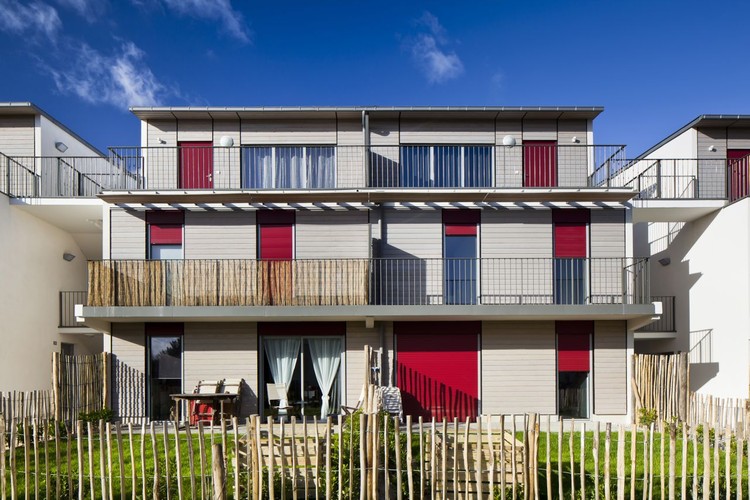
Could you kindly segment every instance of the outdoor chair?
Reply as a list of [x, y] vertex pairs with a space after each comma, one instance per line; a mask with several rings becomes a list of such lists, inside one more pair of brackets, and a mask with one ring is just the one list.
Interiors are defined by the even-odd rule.
[[[293, 406], [290, 406], [288, 402], [288, 397], [286, 384], [266, 383], [266, 393], [268, 402], [272, 409], [276, 410], [276, 412], [280, 420], [284, 420]], [[273, 405], [273, 401], [278, 401], [277, 405]]]
[[[190, 424], [195, 426], [198, 422], [211, 423], [215, 421], [216, 411], [215, 405], [209, 401], [196, 400], [191, 402], [190, 415]], [[214, 394], [218, 393], [220, 388], [224, 381], [222, 380], [203, 380], [198, 383], [193, 393], [200, 394]]]

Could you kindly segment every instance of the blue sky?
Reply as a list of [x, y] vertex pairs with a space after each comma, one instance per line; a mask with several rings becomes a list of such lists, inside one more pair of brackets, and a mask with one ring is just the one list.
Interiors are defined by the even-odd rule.
[[117, 145], [136, 145], [139, 141], [139, 121], [126, 110], [131, 105], [259, 106], [266, 105], [603, 105], [606, 111], [596, 120], [595, 137], [600, 144], [627, 144], [632, 157], [701, 113], [750, 113], [750, 38], [747, 27], [750, 5], [746, 0], [683, 1], [583, 1], [381, 2], [332, 1], [274, 2], [227, 0], [0, 0], [0, 101], [33, 101], [99, 148]]

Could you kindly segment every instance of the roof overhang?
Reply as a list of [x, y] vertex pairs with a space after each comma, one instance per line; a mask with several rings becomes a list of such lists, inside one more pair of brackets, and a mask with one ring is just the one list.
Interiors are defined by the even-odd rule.
[[290, 106], [288, 107], [131, 107], [130, 111], [141, 120], [172, 119], [208, 119], [219, 120], [293, 118], [304, 119], [319, 119], [337, 117], [356, 117], [365, 112], [371, 115], [397, 115], [416, 118], [430, 117], [461, 118], [470, 119], [503, 117], [508, 118], [593, 119], [605, 109], [600, 106], [451, 106], [430, 106], [422, 107], [416, 106], [394, 107], [382, 106]]
[[644, 158], [661, 147], [679, 136], [688, 130], [700, 127], [737, 128], [750, 128], [750, 115], [739, 114], [735, 115], [715, 114], [705, 114], [697, 117], [634, 158], [636, 160]]

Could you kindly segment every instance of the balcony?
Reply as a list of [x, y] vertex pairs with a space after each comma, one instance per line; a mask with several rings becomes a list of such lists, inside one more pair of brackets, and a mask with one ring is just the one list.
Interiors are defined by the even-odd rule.
[[115, 158], [95, 157], [10, 157], [0, 153], [0, 192], [16, 198], [60, 198], [93, 197], [105, 190], [128, 190], [142, 187], [137, 172], [130, 172], [122, 162]]
[[649, 288], [649, 263], [647, 259], [613, 258], [571, 259], [536, 258], [430, 259], [382, 259], [297, 260], [287, 261], [231, 260], [173, 260], [155, 261], [121, 260], [90, 261], [88, 265], [88, 307], [243, 307], [427, 306], [435, 312], [442, 306], [514, 307], [519, 306], [615, 306], [650, 305]]
[[600, 177], [609, 178], [608, 174], [624, 161], [624, 146], [536, 144], [508, 146], [468, 145], [335, 146], [331, 145], [283, 146], [274, 145], [229, 147], [151, 147], [111, 148], [109, 158], [8, 157], [0, 155], [0, 190], [14, 197], [92, 197], [103, 191], [201, 190], [206, 191], [269, 190], [414, 189], [438, 189], [445, 188], [470, 190], [500, 188], [599, 188], [607, 186], [593, 183]]
[[659, 319], [639, 329], [635, 333], [636, 340], [649, 340], [665, 338], [676, 338], [675, 313], [675, 296], [651, 296], [652, 301], [662, 303], [662, 313]]

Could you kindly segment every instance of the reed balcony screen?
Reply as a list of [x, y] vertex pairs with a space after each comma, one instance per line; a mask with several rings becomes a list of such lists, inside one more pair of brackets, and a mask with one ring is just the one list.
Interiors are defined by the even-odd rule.
[[88, 265], [88, 306], [331, 306], [384, 305], [538, 305], [649, 304], [648, 259], [616, 258], [570, 259], [549, 258], [419, 259], [379, 259], [264, 260], [114, 260], [90, 261]]
[[[387, 188], [473, 188], [560, 187], [580, 188], [592, 186], [592, 172], [608, 173], [625, 159], [625, 146], [556, 144], [541, 146], [537, 144], [507, 146], [472, 144], [438, 145], [423, 144], [419, 145], [365, 146], [315, 145], [248, 145], [228, 147], [209, 146], [145, 147], [119, 147], [110, 149], [111, 156], [126, 164], [129, 171], [141, 173], [144, 181], [141, 189], [201, 189], [202, 184], [212, 190], [297, 190]], [[201, 162], [200, 168], [193, 168], [188, 162]], [[210, 176], [211, 183], [203, 184], [205, 175]], [[536, 179], [533, 186], [528, 182], [529, 177]], [[200, 175], [200, 179], [191, 179], [190, 175]]]

